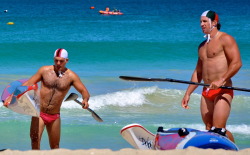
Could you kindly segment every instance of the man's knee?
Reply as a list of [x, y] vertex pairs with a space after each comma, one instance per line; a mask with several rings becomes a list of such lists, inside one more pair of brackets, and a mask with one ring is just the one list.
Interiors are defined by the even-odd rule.
[[34, 133], [30, 133], [30, 137], [32, 142], [36, 142], [39, 141], [39, 137], [38, 134]]

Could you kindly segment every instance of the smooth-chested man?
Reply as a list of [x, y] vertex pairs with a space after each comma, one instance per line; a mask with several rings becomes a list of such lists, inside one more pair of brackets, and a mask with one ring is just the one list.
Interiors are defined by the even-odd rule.
[[[206, 34], [207, 40], [203, 41], [199, 46], [198, 51], [198, 59], [196, 67], [192, 75], [191, 81], [196, 82], [201, 82], [202, 80], [207, 84], [211, 85], [208, 87], [204, 87], [202, 92], [201, 103], [200, 107], [202, 118], [207, 130], [218, 133], [222, 135], [227, 135], [231, 141], [235, 142], [233, 136], [226, 128], [226, 123], [230, 113], [231, 108], [231, 104], [233, 97], [233, 90], [218, 88], [223, 85], [228, 86], [232, 86], [231, 78], [238, 72], [242, 65], [239, 49], [237, 44], [233, 37], [223, 32], [219, 31], [221, 26], [219, 22], [219, 18], [217, 14], [213, 11], [208, 10], [202, 13], [200, 20], [200, 24], [202, 31]], [[189, 109], [188, 103], [190, 98], [191, 93], [198, 87], [195, 85], [189, 85], [184, 96], [182, 100], [182, 108]]]
[[34, 75], [26, 82], [23, 85], [27, 86], [35, 84], [41, 81], [40, 96], [40, 117], [32, 117], [30, 132], [31, 141], [32, 149], [40, 149], [40, 143], [43, 131], [44, 131], [45, 126], [49, 137], [49, 141], [51, 149], [59, 148], [61, 119], [60, 118], [60, 110], [63, 100], [72, 85], [81, 95], [83, 99], [82, 104], [85, 109], [89, 107], [88, 101], [90, 97], [89, 92], [81, 81], [77, 74], [65, 67], [68, 62], [68, 52], [64, 49], [57, 49], [54, 54], [54, 65], [48, 66], [44, 66], [39, 69], [35, 75]]

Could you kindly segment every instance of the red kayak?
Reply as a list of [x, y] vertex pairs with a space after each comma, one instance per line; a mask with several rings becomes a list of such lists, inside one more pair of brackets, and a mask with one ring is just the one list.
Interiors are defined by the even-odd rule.
[[99, 13], [101, 14], [114, 15], [123, 15], [123, 13], [118, 11], [119, 12], [109, 11], [104, 11], [100, 10]]

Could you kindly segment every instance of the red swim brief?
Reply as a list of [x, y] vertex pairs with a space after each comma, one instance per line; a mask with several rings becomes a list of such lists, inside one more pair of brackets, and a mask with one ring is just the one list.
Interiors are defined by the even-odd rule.
[[53, 122], [54, 121], [59, 118], [60, 118], [60, 114], [49, 114], [41, 112], [40, 111], [40, 116], [43, 120], [45, 125], [46, 125]]
[[224, 89], [220, 88], [216, 89], [209, 89], [205, 87], [203, 89], [202, 96], [212, 101], [214, 101], [217, 96], [224, 94], [229, 94], [233, 99], [234, 93], [232, 89]]

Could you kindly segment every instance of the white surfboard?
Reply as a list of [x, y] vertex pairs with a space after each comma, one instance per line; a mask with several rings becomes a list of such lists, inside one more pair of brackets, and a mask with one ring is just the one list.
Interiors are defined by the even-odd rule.
[[155, 135], [149, 131], [139, 124], [129, 124], [121, 129], [120, 133], [125, 140], [136, 149], [153, 150], [155, 149], [154, 146]]
[[8, 105], [8, 109], [10, 109], [15, 112], [22, 114], [38, 117], [39, 117], [40, 113], [40, 105], [36, 102], [35, 95], [34, 96], [35, 91], [33, 90], [31, 90], [25, 93], [16, 100], [15, 102]]

